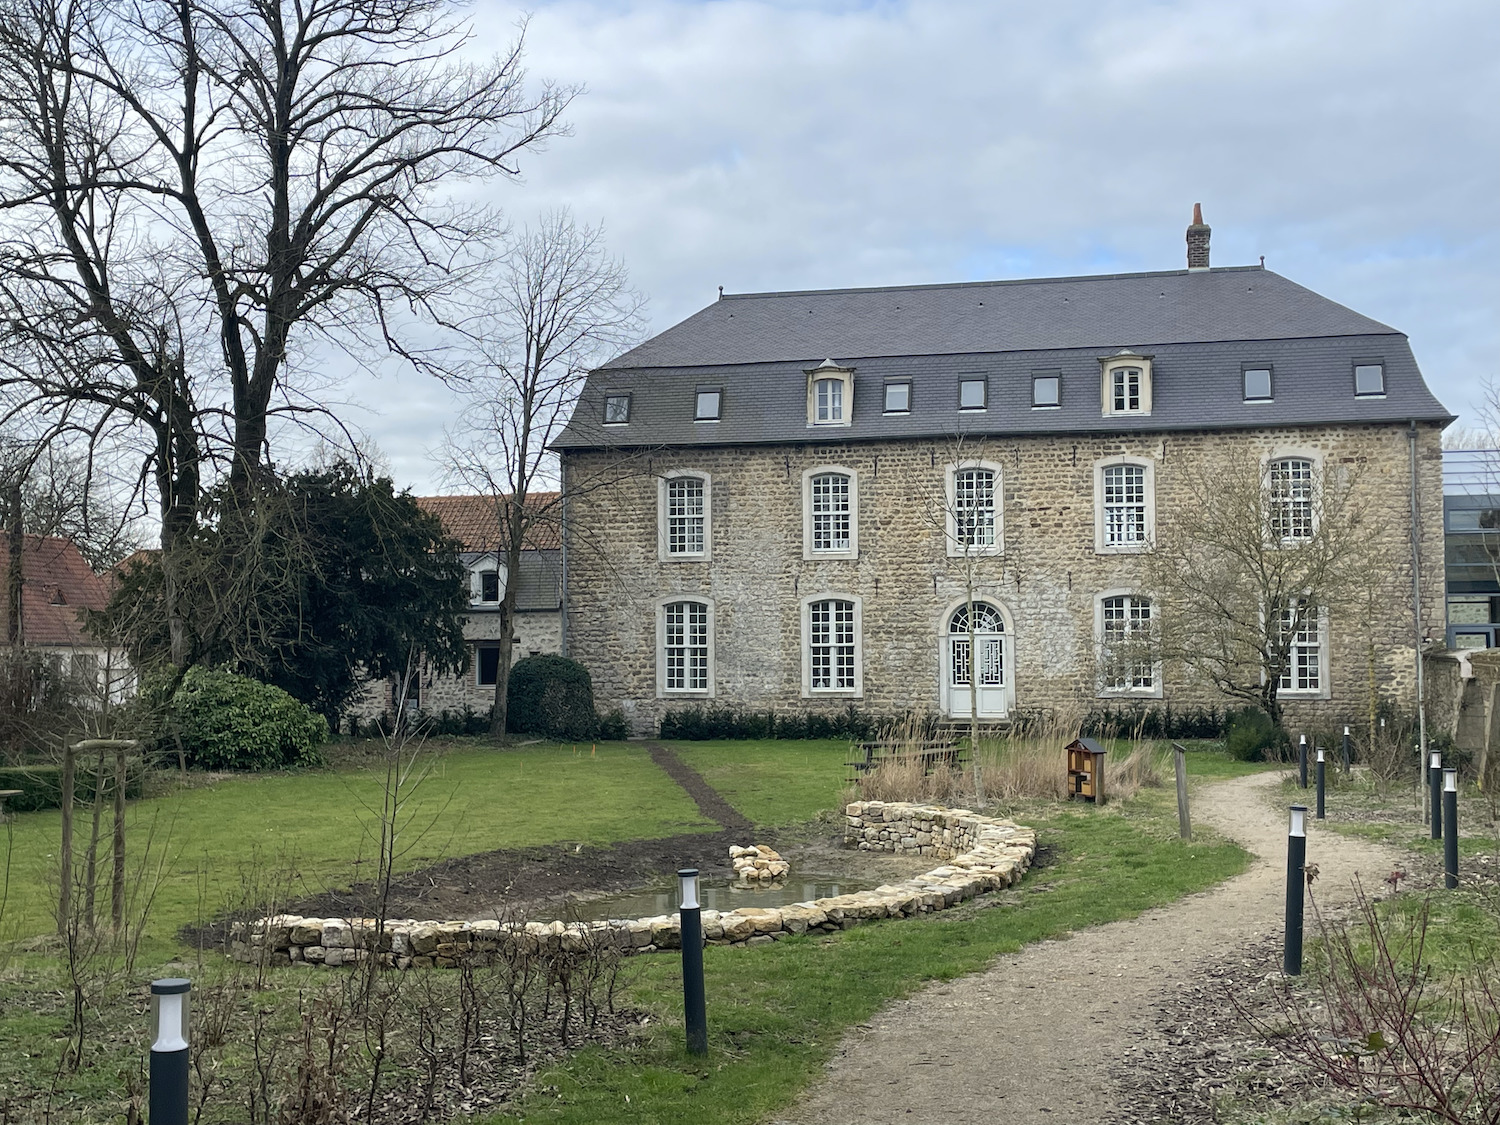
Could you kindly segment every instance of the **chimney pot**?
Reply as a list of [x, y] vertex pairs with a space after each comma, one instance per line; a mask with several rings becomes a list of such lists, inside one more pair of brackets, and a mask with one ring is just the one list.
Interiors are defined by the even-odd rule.
[[1194, 203], [1193, 220], [1186, 233], [1187, 251], [1187, 263], [1189, 271], [1207, 271], [1210, 266], [1210, 244], [1211, 228], [1203, 222], [1201, 203]]

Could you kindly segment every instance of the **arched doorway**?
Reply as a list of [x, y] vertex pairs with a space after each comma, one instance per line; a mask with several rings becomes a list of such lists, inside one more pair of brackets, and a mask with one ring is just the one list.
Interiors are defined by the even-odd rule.
[[[961, 603], [946, 619], [943, 640], [943, 694], [945, 709], [949, 717], [968, 719], [977, 701], [977, 717], [981, 719], [1001, 719], [1008, 714], [1010, 687], [1008, 638], [1001, 609], [991, 603], [977, 600], [972, 603], [973, 617], [972, 642], [976, 658], [971, 658], [970, 602]], [[970, 683], [977, 669], [977, 682]]]

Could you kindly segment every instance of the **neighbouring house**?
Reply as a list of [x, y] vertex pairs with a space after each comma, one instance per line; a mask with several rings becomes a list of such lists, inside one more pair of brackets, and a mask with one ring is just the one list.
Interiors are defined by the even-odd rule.
[[21, 576], [19, 617], [13, 614], [10, 584], [12, 555], [9, 535], [0, 534], [0, 603], [0, 637], [14, 649], [39, 660], [38, 670], [46, 677], [69, 682], [85, 705], [119, 700], [133, 689], [133, 675], [123, 652], [100, 642], [83, 628], [86, 611], [104, 609], [109, 599], [108, 580], [93, 571], [74, 543], [61, 537], [24, 535], [19, 554]]
[[[1405, 335], [1259, 266], [1209, 268], [1209, 228], [1194, 216], [1186, 270], [981, 283], [725, 295], [704, 309], [591, 373], [559, 448], [564, 482], [606, 479], [610, 465], [641, 463], [644, 470], [568, 495], [565, 650], [590, 668], [600, 709], [621, 707], [637, 733], [651, 732], [669, 708], [705, 701], [788, 710], [935, 711], [952, 718], [1002, 722], [1020, 711], [1121, 705], [1225, 706], [1211, 684], [1146, 657], [1116, 668], [1109, 656], [1135, 637], [1148, 644], [1155, 609], [1142, 577], [1158, 514], [1181, 502], [1184, 470], [1220, 449], [1259, 456], [1291, 541], [1315, 517], [1317, 484], [1332, 466], [1357, 463], [1360, 493], [1388, 520], [1372, 537], [1373, 608], [1356, 616], [1316, 612], [1298, 633], [1280, 697], [1293, 724], [1363, 713], [1370, 684], [1399, 707], [1415, 704], [1412, 535], [1416, 536], [1424, 623], [1440, 630], [1443, 610], [1441, 431], [1453, 418], [1428, 390]], [[964, 568], [977, 556], [980, 575], [971, 624]], [[930, 519], [935, 499], [948, 512], [946, 529]]]
[[[462, 561], [468, 573], [469, 609], [464, 619], [464, 633], [470, 647], [470, 666], [458, 675], [443, 675], [423, 667], [408, 691], [407, 706], [431, 714], [469, 710], [485, 714], [492, 707], [499, 663], [500, 605], [509, 581], [496, 501], [480, 494], [416, 497], [417, 506], [440, 519], [447, 533], [460, 543]], [[560, 652], [562, 644], [561, 592], [562, 588], [561, 545], [557, 525], [547, 520], [534, 523], [520, 561], [512, 662], [529, 655]], [[399, 682], [371, 684], [355, 711], [365, 721], [391, 713], [402, 690]], [[533, 502], [542, 507], [556, 500], [556, 492], [535, 495]]]

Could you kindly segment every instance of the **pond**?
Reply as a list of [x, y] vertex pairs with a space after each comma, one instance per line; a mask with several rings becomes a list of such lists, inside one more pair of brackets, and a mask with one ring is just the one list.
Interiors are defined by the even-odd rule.
[[[699, 895], [703, 908], [724, 912], [743, 907], [775, 907], [872, 889], [875, 883], [806, 873], [790, 875], [784, 882], [773, 885], [751, 885], [731, 880], [701, 881]], [[567, 898], [558, 905], [556, 917], [582, 921], [641, 918], [672, 914], [677, 910], [679, 901], [676, 879], [617, 894], [586, 899]]]

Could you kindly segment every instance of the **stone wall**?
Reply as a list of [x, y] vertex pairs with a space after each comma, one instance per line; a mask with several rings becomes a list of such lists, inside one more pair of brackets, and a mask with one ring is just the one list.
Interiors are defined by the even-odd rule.
[[[665, 450], [650, 455], [649, 471], [573, 498], [569, 515], [568, 654], [590, 668], [600, 709], [622, 707], [637, 733], [652, 734], [664, 711], [691, 699], [662, 699], [656, 685], [657, 606], [682, 595], [710, 599], [714, 608], [713, 700], [782, 711], [840, 711], [851, 704], [890, 715], [914, 708], [942, 712], [940, 644], [947, 617], [965, 597], [964, 562], [946, 557], [944, 537], [931, 518], [934, 497], [942, 496], [952, 442], [924, 440]], [[977, 594], [1002, 607], [1013, 655], [1013, 705], [1019, 709], [1087, 710], [1103, 701], [1095, 677], [1095, 598], [1103, 591], [1140, 588], [1142, 557], [1095, 552], [1095, 462], [1123, 454], [1150, 460], [1159, 514], [1186, 500], [1183, 467], [1229, 447], [1258, 454], [1305, 451], [1320, 455], [1325, 467], [1357, 470], [1372, 555], [1369, 606], [1350, 607], [1330, 622], [1331, 681], [1325, 698], [1286, 700], [1289, 723], [1333, 723], [1364, 714], [1372, 667], [1377, 691], [1408, 709], [1414, 703], [1408, 441], [1404, 425], [1338, 426], [1266, 430], [1119, 435], [1032, 436], [968, 442], [963, 455], [996, 462], [1003, 470], [1002, 554], [976, 563]], [[803, 697], [801, 601], [818, 593], [858, 599], [862, 615], [862, 693]], [[802, 506], [804, 470], [836, 465], [857, 473], [858, 559], [804, 559]], [[665, 563], [658, 558], [658, 477], [674, 469], [711, 475], [711, 561]], [[1440, 429], [1430, 424], [1419, 429], [1419, 492], [1425, 621], [1441, 629], [1443, 573]], [[1223, 706], [1226, 700], [1211, 686], [1168, 666], [1158, 704]], [[566, 472], [598, 480], [611, 453], [568, 453]]]
[[[982, 893], [1014, 885], [1029, 867], [1036, 847], [1035, 831], [1006, 820], [981, 816], [966, 810], [905, 803], [857, 802], [846, 807], [845, 843], [860, 849], [912, 853], [948, 859], [947, 863], [899, 884], [776, 908], [747, 907], [728, 912], [702, 911], [704, 941], [711, 945], [756, 945], [811, 931], [834, 932], [868, 921], [940, 911]], [[281, 915], [233, 926], [230, 953], [235, 960], [329, 968], [355, 965], [375, 955], [394, 968], [453, 967], [466, 958], [488, 963], [512, 950], [580, 952], [604, 946], [628, 954], [681, 948], [680, 915], [674, 914], [642, 919], [587, 922], [538, 922], [390, 920], [379, 931], [372, 921]]]

